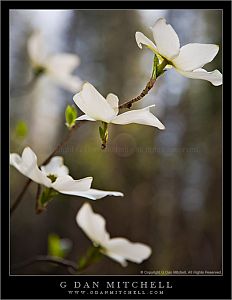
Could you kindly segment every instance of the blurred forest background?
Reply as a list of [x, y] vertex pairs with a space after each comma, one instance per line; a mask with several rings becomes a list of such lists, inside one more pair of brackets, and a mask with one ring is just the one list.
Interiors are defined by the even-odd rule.
[[[89, 200], [95, 212], [102, 214], [106, 219], [107, 223], [106, 227], [112, 237], [125, 237], [132, 241], [146, 243], [152, 247], [152, 256], [140, 265], [129, 263], [128, 268], [122, 268], [118, 263], [106, 258], [85, 270], [84, 274], [139, 274], [140, 270], [221, 270], [222, 258], [222, 165], [221, 147], [222, 111], [222, 87], [215, 87], [206, 81], [186, 79], [172, 70], [160, 77], [151, 92], [132, 108], [141, 108], [151, 104], [156, 104], [155, 113], [166, 127], [165, 131], [143, 125], [110, 126], [109, 141], [106, 151], [102, 151], [97, 122], [86, 123], [74, 133], [70, 141], [58, 154], [63, 156], [73, 178], [78, 179], [87, 176], [94, 176], [93, 188], [121, 191], [126, 195], [122, 198], [109, 197], [94, 201]], [[11, 151], [21, 154], [25, 146], [29, 146], [36, 152], [40, 164], [66, 134], [64, 111], [68, 104], [73, 104], [73, 94], [57, 86], [44, 77], [40, 78], [30, 90], [22, 90], [29, 80], [31, 70], [27, 50], [27, 39], [36, 28], [43, 32], [46, 42], [46, 47], [53, 53], [67, 52], [76, 54], [80, 57], [81, 63], [74, 73], [84, 81], [89, 81], [105, 96], [110, 92], [117, 94], [121, 103], [132, 98], [140, 93], [150, 78], [153, 58], [152, 52], [146, 49], [141, 50], [137, 47], [134, 36], [136, 31], [141, 31], [152, 39], [152, 34], [149, 29], [159, 17], [165, 17], [178, 33], [182, 45], [192, 42], [211, 43], [220, 45], [220, 52], [206, 70], [221, 69], [222, 39], [222, 12], [218, 10], [32, 10], [12, 10], [10, 16], [10, 84], [11, 88], [10, 107]], [[47, 253], [47, 242], [49, 234], [54, 233], [73, 242], [68, 259], [75, 261], [90, 247], [90, 242], [75, 222], [76, 213], [87, 199], [69, 196], [59, 195], [50, 204], [45, 212], [40, 215], [35, 214], [35, 204], [36, 184], [31, 184], [22, 202], [11, 219], [10, 244], [11, 258], [9, 262], [13, 265], [34, 256]], [[39, 263], [12, 273], [14, 274], [68, 274], [64, 268]], [[11, 166], [11, 204], [15, 200], [27, 179]], [[17, 130], [19, 121], [24, 121], [28, 128], [26, 136], [20, 138]]]

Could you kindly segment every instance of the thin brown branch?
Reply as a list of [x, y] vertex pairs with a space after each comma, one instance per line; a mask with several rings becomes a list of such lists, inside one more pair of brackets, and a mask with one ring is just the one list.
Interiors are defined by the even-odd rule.
[[41, 185], [39, 184], [38, 183], [36, 195], [36, 199], [35, 210], [38, 215], [41, 211], [39, 203], [41, 189]]
[[10, 209], [10, 214], [12, 214], [18, 206], [21, 201], [23, 196], [25, 193], [31, 182], [31, 179], [28, 179], [25, 184], [22, 190], [13, 204]]
[[12, 267], [12, 271], [16, 271], [16, 270], [27, 267], [36, 263], [48, 263], [53, 264], [64, 267], [70, 269], [76, 273], [78, 270], [77, 264], [72, 261], [57, 257], [49, 256], [44, 256], [41, 255], [34, 257], [15, 265]]
[[12, 266], [12, 270], [15, 271], [19, 269], [24, 268], [36, 263], [48, 263], [55, 264], [61, 266], [66, 267], [71, 274], [76, 274], [76, 273], [84, 270], [94, 263], [98, 262], [102, 257], [102, 255], [100, 251], [100, 247], [91, 246], [87, 251], [86, 255], [81, 258], [79, 263], [74, 262], [60, 257], [56, 257], [48, 255], [39, 255]]
[[78, 121], [80, 122], [76, 122], [76, 124], [70, 129], [65, 137], [57, 146], [49, 156], [44, 160], [40, 166], [43, 165], [44, 165], [49, 162], [50, 159], [65, 145], [68, 141], [72, 135], [75, 130], [81, 126], [81, 124], [85, 123], [87, 121], [80, 121], [82, 122]]
[[147, 95], [150, 90], [151, 90], [154, 85], [156, 81], [156, 79], [152, 78], [151, 78], [144, 89], [143, 90], [138, 96], [124, 103], [119, 106], [119, 109], [127, 108], [130, 109], [133, 104], [134, 103], [140, 100], [146, 95]]
[[[80, 127], [81, 123], [82, 124], [86, 122], [84, 121], [80, 122], [76, 122], [75, 126], [72, 127], [66, 135], [65, 137], [52, 152], [40, 165], [40, 166], [45, 164], [48, 163], [51, 158], [66, 144], [72, 135], [75, 130]], [[10, 214], [12, 214], [18, 206], [20, 203], [24, 195], [30, 184], [32, 180], [30, 179], [28, 179], [19, 195], [10, 209]]]
[[[140, 94], [136, 97], [124, 103], [119, 106], [119, 109], [127, 108], [130, 109], [133, 104], [134, 103], [141, 100], [142, 98], [148, 94], [148, 93], [153, 87], [157, 79], [163, 72], [163, 71], [167, 64], [170, 64], [170, 62], [165, 59], [164, 58], [162, 62], [159, 66], [158, 64], [158, 68], [156, 65], [153, 65], [152, 75], [146, 86]], [[156, 70], [156, 66], [157, 68]]]
[[[138, 96], [124, 103], [119, 106], [119, 109], [127, 108], [130, 109], [133, 104], [134, 103], [141, 100], [142, 98], [148, 94], [148, 93], [153, 87], [156, 81], [156, 78], [152, 78], [154, 77], [152, 76], [143, 90]], [[86, 121], [81, 121], [83, 122], [77, 122], [74, 127], [71, 128], [66, 136], [54, 150], [45, 160], [41, 165], [48, 163], [51, 158], [58, 152], [63, 145], [65, 145], [70, 138], [75, 129], [85, 122]], [[10, 210], [11, 213], [13, 213], [19, 204], [31, 181], [30, 178], [26, 183], [22, 190], [22, 191], [12, 206]], [[165, 58], [162, 63], [159, 65], [158, 70], [158, 74], [160, 74], [168, 63], [168, 62]]]

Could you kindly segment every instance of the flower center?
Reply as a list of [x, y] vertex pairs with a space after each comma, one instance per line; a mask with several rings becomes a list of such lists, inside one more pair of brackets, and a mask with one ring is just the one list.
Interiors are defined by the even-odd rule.
[[35, 76], [37, 77], [38, 76], [43, 75], [41, 74], [45, 73], [46, 70], [45, 67], [41, 66], [37, 65], [39, 66], [34, 67], [33, 71]]
[[52, 181], [52, 183], [56, 181], [57, 177], [57, 176], [53, 174], [50, 174], [46, 176]]

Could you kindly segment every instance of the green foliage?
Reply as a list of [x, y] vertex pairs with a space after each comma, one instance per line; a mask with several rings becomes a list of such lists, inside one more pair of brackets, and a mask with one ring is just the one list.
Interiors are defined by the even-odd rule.
[[58, 235], [54, 234], [49, 234], [48, 239], [48, 255], [51, 256], [63, 258], [66, 257], [69, 252], [71, 248], [71, 242], [67, 239], [61, 239]]
[[105, 149], [106, 148], [106, 144], [108, 139], [108, 124], [106, 122], [102, 122], [102, 126], [104, 127], [99, 126], [99, 131], [100, 137], [102, 141], [102, 149]]
[[69, 104], [66, 108], [65, 113], [66, 123], [65, 123], [66, 125], [69, 129], [73, 127], [75, 125], [75, 121], [77, 117], [77, 111], [75, 107], [70, 105]]
[[42, 193], [40, 197], [40, 202], [42, 206], [45, 206], [52, 198], [58, 194], [58, 192], [51, 188], [45, 188]]
[[169, 65], [172, 64], [172, 63], [168, 61], [168, 60], [164, 58], [162, 62], [158, 65], [157, 64], [156, 74], [156, 78], [157, 78], [163, 74], [166, 70], [164, 69], [168, 63]]
[[44, 211], [46, 208], [49, 202], [58, 194], [59, 194], [58, 192], [51, 188], [45, 188], [41, 194], [40, 195], [37, 201], [36, 210], [37, 214], [38, 214]]
[[94, 247], [96, 246], [91, 246], [87, 251], [86, 255], [80, 258], [79, 262], [78, 263], [78, 269], [81, 270], [85, 269], [87, 267], [92, 264], [98, 262], [102, 257], [101, 251], [100, 253], [101, 248], [100, 246]]
[[152, 74], [152, 78], [155, 79], [158, 77], [158, 70], [159, 60], [157, 56], [158, 55], [154, 55], [153, 66]]
[[25, 122], [21, 120], [22, 121], [18, 121], [15, 128], [15, 134], [17, 138], [23, 139], [27, 136], [28, 132], [28, 128], [26, 123]]
[[166, 71], [164, 69], [167, 64], [170, 64], [170, 62], [165, 59], [160, 63], [159, 64], [159, 60], [156, 54], [155, 53], [153, 62], [152, 77], [154, 79], [156, 79]]
[[104, 131], [99, 125], [99, 130], [101, 140], [102, 139], [104, 139]]

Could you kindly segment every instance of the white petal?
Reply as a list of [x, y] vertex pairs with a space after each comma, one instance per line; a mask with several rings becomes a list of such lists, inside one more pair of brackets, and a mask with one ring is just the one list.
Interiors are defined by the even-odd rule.
[[67, 175], [65, 175], [57, 178], [56, 180], [52, 185], [53, 188], [61, 193], [66, 194], [74, 195], [80, 191], [80, 192], [89, 190], [93, 179], [92, 177], [88, 177], [78, 180], [74, 180], [71, 176]]
[[66, 175], [68, 175], [69, 171], [67, 167], [65, 166], [63, 161], [63, 157], [59, 156], [56, 156], [52, 158], [47, 165], [43, 166], [41, 166], [41, 170], [47, 175], [45, 176], [51, 175], [55, 175], [56, 177]]
[[[143, 44], [149, 48], [152, 51], [156, 54], [159, 60], [159, 63], [162, 63], [163, 59], [163, 58], [159, 53], [157, 48], [153, 42], [149, 39], [142, 33], [140, 32], [136, 32], [135, 36], [137, 44], [138, 44], [139, 48], [143, 49], [142, 48], [142, 44]], [[172, 65], [167, 65], [166, 68], [170, 68], [171, 66]]]
[[87, 82], [83, 85], [82, 90], [73, 97], [73, 99], [76, 104], [85, 114], [94, 119], [97, 120], [103, 121], [108, 123], [115, 116], [115, 112], [110, 105], [106, 100], [91, 84]]
[[161, 18], [157, 20], [152, 28], [153, 35], [155, 43], [160, 54], [169, 60], [171, 60], [179, 54], [180, 46], [179, 38], [174, 30], [171, 25], [167, 24], [165, 19]]
[[73, 54], [66, 53], [63, 53], [59, 54], [51, 55], [47, 60], [46, 64], [49, 71], [56, 74], [69, 74], [73, 72], [76, 67], [80, 64], [80, 60], [78, 56]]
[[37, 183], [42, 184], [48, 187], [52, 186], [51, 185], [51, 180], [38, 168], [37, 161], [37, 157], [31, 148], [27, 147], [23, 150], [22, 157], [15, 153], [10, 154], [10, 164], [15, 167], [18, 171], [32, 180]]
[[109, 93], [106, 98], [106, 100], [110, 105], [115, 112], [116, 116], [117, 115], [119, 110], [118, 107], [119, 101], [118, 97], [114, 94], [113, 93]]
[[105, 254], [115, 260], [116, 260], [122, 264], [122, 266], [126, 266], [125, 261], [126, 260], [128, 260], [136, 263], [140, 263], [151, 255], [151, 251], [152, 252], [150, 247], [144, 244], [140, 243], [133, 243], [126, 239], [122, 238], [115, 238], [108, 240], [105, 244], [101, 245], [107, 250]]
[[89, 121], [96, 121], [96, 120], [84, 114], [84, 115], [81, 116], [76, 119], [76, 121], [86, 120]]
[[109, 257], [117, 262], [121, 264], [122, 267], [127, 267], [128, 264], [125, 258], [124, 257], [119, 255], [112, 252], [109, 253], [103, 250], [104, 251], [101, 251], [103, 254]]
[[51, 73], [47, 73], [55, 83], [59, 85], [65, 89], [73, 93], [75, 93], [79, 91], [83, 83], [83, 81], [77, 76], [69, 75], [65, 73], [53, 73], [49, 72]]
[[103, 198], [107, 196], [124, 196], [123, 193], [119, 192], [111, 191], [107, 191], [95, 189], [88, 189], [90, 190], [82, 191], [71, 192], [67, 191], [61, 193], [72, 195], [83, 197], [93, 200], [95, 200]]
[[28, 53], [33, 65], [36, 66], [40, 65], [41, 66], [45, 64], [46, 62], [46, 57], [47, 55], [44, 48], [44, 42], [42, 34], [40, 31], [36, 31], [29, 37], [27, 45]]
[[105, 228], [105, 220], [101, 215], [94, 213], [91, 207], [88, 203], [85, 203], [81, 208], [77, 214], [76, 218], [76, 222], [85, 233], [91, 241], [101, 245], [103, 242], [103, 244], [109, 239], [109, 235]]
[[156, 52], [158, 51], [157, 48], [153, 42], [142, 33], [140, 32], [136, 32], [135, 37], [137, 44], [140, 49], [142, 49], [142, 44], [143, 44], [153, 51]]
[[207, 44], [191, 43], [182, 47], [178, 56], [172, 61], [176, 68], [180, 69], [184, 71], [190, 71], [198, 69], [205, 65], [207, 63], [211, 62], [217, 54], [219, 50], [219, 46], [212, 44]]
[[222, 74], [217, 70], [215, 70], [211, 72], [207, 72], [206, 70], [202, 69], [198, 69], [191, 72], [187, 72], [176, 69], [180, 74], [186, 77], [194, 79], [199, 79], [206, 80], [210, 82], [215, 86], [218, 86], [222, 84]]
[[93, 200], [95, 200], [103, 198], [107, 196], [111, 196], [122, 197], [124, 196], [123, 193], [119, 192], [109, 191], [105, 191], [93, 189], [89, 189], [88, 191], [80, 192], [79, 192], [74, 195], [87, 198]]
[[165, 129], [165, 126], [150, 112], [150, 108], [155, 106], [156, 105], [152, 105], [145, 108], [136, 110], [132, 110], [119, 115], [112, 120], [111, 123], [124, 125], [132, 123], [135, 123], [145, 125], [153, 126], [158, 128], [162, 130], [163, 129]]
[[78, 56], [73, 54], [63, 53], [62, 54], [58, 54], [50, 56], [46, 63], [47, 73], [54, 81], [64, 88], [70, 91], [75, 93], [75, 92], [79, 91], [83, 83], [83, 81], [77, 76], [75, 76], [71, 75], [72, 71], [79, 65], [80, 61]]

